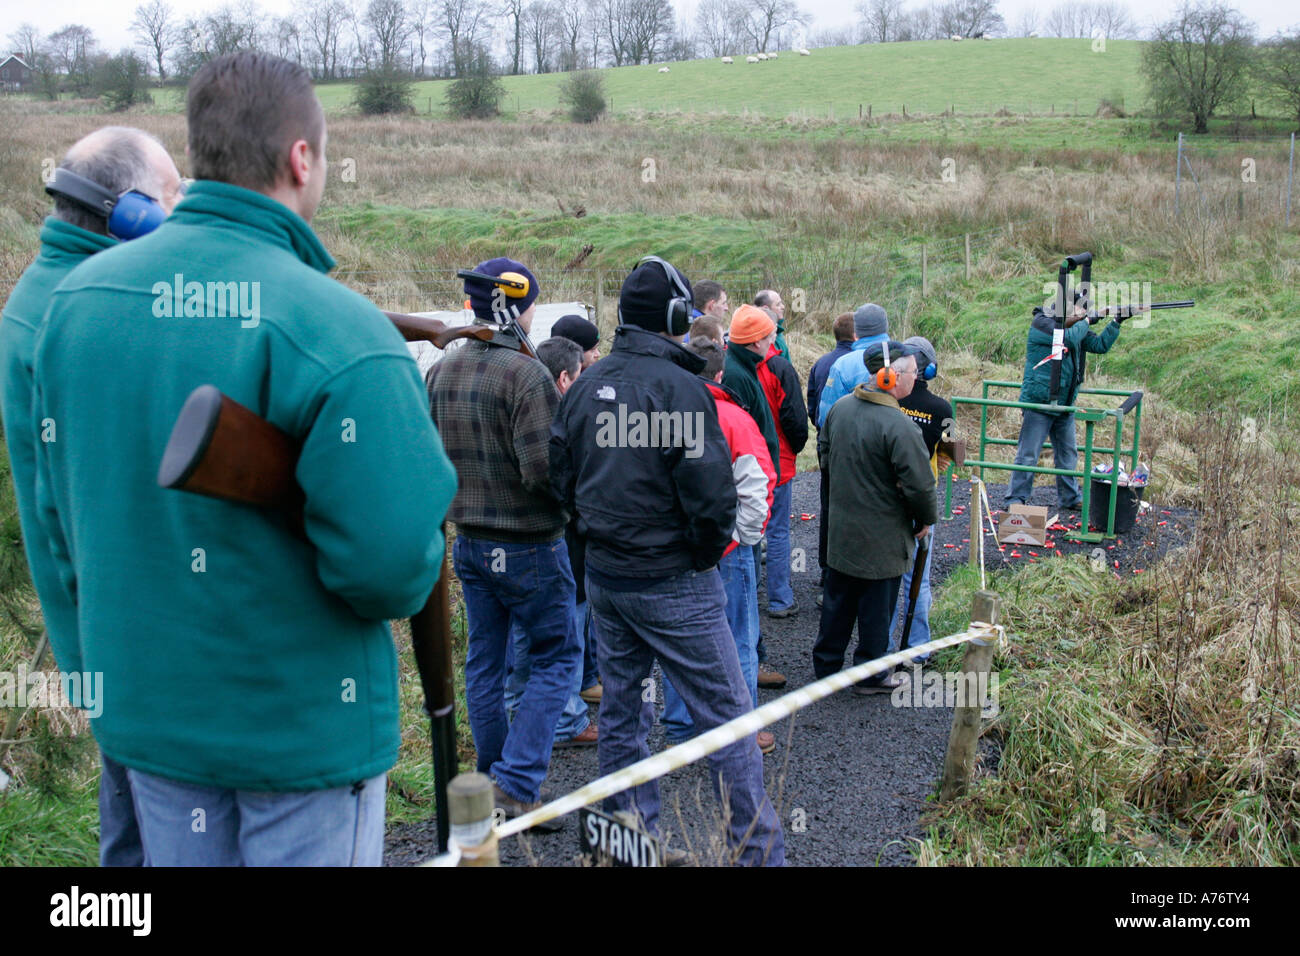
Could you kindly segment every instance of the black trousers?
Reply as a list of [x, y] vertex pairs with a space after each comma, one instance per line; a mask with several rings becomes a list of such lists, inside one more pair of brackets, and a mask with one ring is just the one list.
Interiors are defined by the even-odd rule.
[[[885, 579], [866, 579], [854, 577], [827, 567], [819, 632], [813, 651], [814, 673], [819, 679], [843, 669], [845, 652], [852, 638], [854, 623], [858, 624], [859, 640], [853, 654], [853, 664], [857, 665], [884, 655], [888, 651], [889, 637], [902, 576]], [[879, 683], [890, 675], [886, 673], [868, 679], [868, 683]]]
[[829, 479], [827, 471], [823, 468], [819, 470], [820, 482], [820, 512], [818, 524], [818, 563], [822, 571], [823, 584], [827, 567], [826, 562], [828, 525]]

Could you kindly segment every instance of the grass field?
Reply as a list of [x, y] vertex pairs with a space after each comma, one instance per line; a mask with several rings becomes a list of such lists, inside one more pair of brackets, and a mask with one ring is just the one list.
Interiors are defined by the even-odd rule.
[[[938, 114], [953, 108], [959, 113], [1033, 112], [1092, 116], [1103, 98], [1131, 110], [1140, 106], [1146, 94], [1139, 70], [1140, 41], [1108, 40], [1104, 52], [1093, 52], [1091, 40], [1043, 39], [980, 41], [925, 41], [817, 49], [808, 58], [783, 50], [777, 60], [748, 65], [741, 59], [729, 67], [716, 59], [601, 69], [614, 114], [631, 111], [847, 119], [871, 105], [873, 116], [908, 113]], [[558, 89], [563, 73], [503, 77], [507, 97], [502, 106], [507, 113], [560, 109]], [[416, 112], [446, 117], [443, 98], [448, 81], [422, 81], [414, 85]], [[329, 112], [351, 110], [352, 83], [330, 83], [317, 88], [323, 104]], [[159, 98], [160, 107], [176, 108], [177, 91], [165, 91]], [[657, 73], [662, 65], [670, 66], [670, 74]]]

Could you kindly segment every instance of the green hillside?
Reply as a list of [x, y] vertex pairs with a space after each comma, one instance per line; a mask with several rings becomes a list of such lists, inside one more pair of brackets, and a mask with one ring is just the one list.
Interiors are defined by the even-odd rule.
[[[1138, 69], [1141, 44], [1137, 41], [1109, 41], [1104, 52], [1093, 52], [1091, 40], [1006, 39], [989, 41], [927, 41], [816, 49], [807, 58], [785, 50], [777, 60], [748, 65], [739, 54], [729, 67], [716, 59], [669, 63], [671, 73], [659, 74], [660, 64], [602, 70], [615, 114], [632, 110], [745, 113], [776, 117], [796, 116], [848, 118], [870, 105], [875, 113], [940, 113], [952, 106], [960, 113], [995, 112], [1004, 106], [1012, 111], [1094, 113], [1101, 99], [1121, 100], [1130, 108], [1144, 99], [1144, 86]], [[505, 111], [557, 109], [558, 89], [563, 73], [503, 78], [508, 94]], [[443, 114], [442, 99], [448, 80], [416, 83], [417, 111]], [[352, 83], [321, 85], [318, 91], [327, 111], [349, 109]]]

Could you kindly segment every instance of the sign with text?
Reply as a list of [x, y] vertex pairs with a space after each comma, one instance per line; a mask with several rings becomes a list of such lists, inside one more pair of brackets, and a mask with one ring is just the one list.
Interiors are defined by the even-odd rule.
[[581, 808], [579, 812], [579, 835], [582, 852], [591, 856], [598, 865], [626, 867], [660, 867], [662, 857], [658, 840], [641, 830], [619, 819], [604, 814], [590, 808]]

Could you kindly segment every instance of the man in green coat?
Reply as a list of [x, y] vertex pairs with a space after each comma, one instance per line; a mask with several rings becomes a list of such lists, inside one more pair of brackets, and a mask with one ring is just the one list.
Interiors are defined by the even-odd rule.
[[[926, 535], [937, 518], [934, 477], [922, 435], [898, 404], [911, 393], [917, 373], [915, 356], [901, 342], [875, 343], [862, 352], [870, 377], [832, 407], [819, 433], [819, 458], [830, 471], [829, 508], [823, 516], [828, 528], [827, 568], [819, 633], [813, 652], [814, 672], [819, 679], [841, 670], [856, 620], [860, 637], [852, 658], [855, 666], [886, 654], [902, 574], [910, 567], [917, 541]], [[853, 689], [858, 694], [890, 693], [908, 679], [904, 672], [869, 677]], [[877, 379], [886, 362], [883, 345], [887, 347], [894, 384]]]
[[[1052, 394], [1053, 340], [1055, 322], [1051, 314], [1040, 308], [1034, 310], [1027, 342], [1027, 355], [1020, 396], [1020, 402], [1068, 407], [1073, 406], [1084, 377], [1087, 353], [1102, 354], [1108, 352], [1118, 338], [1123, 312], [1099, 334], [1091, 332], [1083, 303], [1077, 299], [1065, 332], [1056, 394]], [[1024, 408], [1015, 464], [1036, 466], [1043, 444], [1051, 436], [1055, 469], [1075, 470], [1078, 460], [1075, 421], [1072, 412], [1046, 413]], [[1011, 472], [1005, 506], [1027, 503], [1032, 491], [1034, 472]], [[1077, 511], [1081, 505], [1081, 492], [1076, 478], [1057, 475], [1056, 484], [1059, 509]]]
[[[4, 307], [0, 330], [0, 388], [5, 434], [27, 562], [40, 604], [49, 643], [62, 674], [81, 674], [82, 664], [77, 638], [77, 605], [61, 585], [49, 542], [36, 516], [36, 461], [40, 434], [32, 427], [33, 365], [35, 343], [53, 291], [64, 278], [85, 259], [116, 244], [118, 240], [109, 234], [109, 216], [103, 206], [92, 206], [65, 195], [57, 184], [49, 189], [55, 197], [54, 212], [42, 224], [40, 253], [19, 280]], [[183, 193], [181, 177], [165, 148], [149, 134], [134, 128], [106, 127], [84, 137], [69, 149], [59, 166], [59, 174], [82, 178], [116, 196], [133, 191], [155, 202], [161, 214], [169, 214]], [[100, 806], [100, 866], [138, 866], [144, 862], [126, 769], [101, 753]], [[90, 699], [74, 702], [94, 710]]]
[[[199, 68], [187, 91], [188, 149], [196, 181], [169, 220], [148, 236], [98, 253], [70, 273], [55, 293], [36, 346], [33, 422], [48, 424], [37, 458], [37, 502], [64, 588], [76, 598], [83, 670], [102, 673], [102, 713], [91, 725], [104, 753], [128, 767], [147, 859], [154, 865], [377, 865], [382, 860], [385, 778], [399, 747], [397, 661], [388, 619], [408, 616], [423, 606], [443, 563], [441, 520], [456, 490], [456, 478], [428, 415], [420, 374], [399, 333], [372, 304], [325, 276], [334, 263], [310, 227], [326, 178], [324, 116], [305, 69], [275, 57], [247, 52], [218, 57]], [[208, 382], [286, 432], [301, 448], [295, 476], [304, 493], [304, 540], [276, 513], [158, 488], [155, 475], [173, 423], [188, 393]]]

